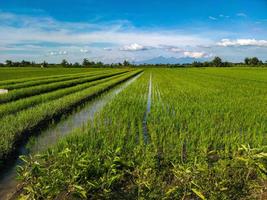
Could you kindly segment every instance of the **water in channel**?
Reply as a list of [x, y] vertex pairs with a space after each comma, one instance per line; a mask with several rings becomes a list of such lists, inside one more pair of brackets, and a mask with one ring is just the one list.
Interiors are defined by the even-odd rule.
[[[58, 122], [52, 123], [38, 134], [31, 139], [19, 149], [19, 155], [28, 155], [37, 153], [43, 151], [47, 149], [58, 142], [62, 138], [67, 135], [71, 133], [76, 129], [85, 126], [89, 120], [93, 120], [94, 116], [109, 102], [118, 94], [142, 75], [141, 73], [121, 84], [115, 87], [104, 93], [98, 97], [82, 105], [76, 109], [71, 114], [62, 117]], [[18, 182], [16, 179], [16, 167], [23, 162], [18, 158], [9, 166], [7, 166], [0, 176], [0, 199], [2, 200], [9, 199], [12, 195], [16, 191]]]
[[146, 144], [148, 144], [149, 140], [149, 135], [147, 126], [147, 122], [148, 116], [151, 110], [151, 104], [152, 88], [152, 76], [150, 73], [149, 85], [148, 96], [147, 101], [147, 105], [145, 114], [143, 122], [143, 126], [144, 142]]

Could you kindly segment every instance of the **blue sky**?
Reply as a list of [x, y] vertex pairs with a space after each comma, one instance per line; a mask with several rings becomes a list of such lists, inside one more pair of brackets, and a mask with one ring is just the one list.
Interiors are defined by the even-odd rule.
[[100, 60], [108, 63], [121, 61], [125, 59], [132, 61], [144, 60], [159, 56], [180, 58], [185, 57], [200, 59], [211, 59], [215, 56], [219, 56], [228, 61], [241, 61], [247, 56], [257, 56], [265, 61], [267, 57], [267, 0], [188, 0], [184, 1], [142, 0], [130, 0], [126, 1], [118, 0], [77, 0], [73, 1], [67, 0], [38, 0], [0, 0], [0, 63], [7, 59], [20, 60], [24, 59], [38, 61], [60, 62], [64, 57], [72, 62], [81, 61], [84, 57], [94, 60]]

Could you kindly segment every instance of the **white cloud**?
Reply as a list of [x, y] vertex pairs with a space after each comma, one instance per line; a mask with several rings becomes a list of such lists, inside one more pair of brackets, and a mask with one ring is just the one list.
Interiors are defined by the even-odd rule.
[[88, 53], [90, 51], [86, 49], [80, 49], [80, 52], [83, 53]]
[[112, 48], [105, 47], [107, 48], [103, 48], [103, 50], [108, 51], [112, 51]]
[[177, 47], [170, 47], [168, 50], [172, 52], [179, 53], [183, 51], [183, 50]]
[[220, 14], [219, 17], [222, 18], [230, 18], [230, 16], [222, 14]]
[[[94, 42], [112, 43], [120, 46], [125, 45], [123, 46], [129, 45], [129, 40], [133, 44], [142, 45], [146, 47], [155, 46], [162, 44], [169, 45], [177, 44], [187, 46], [185, 45], [190, 45], [211, 43], [210, 39], [201, 37], [196, 34], [182, 34], [175, 30], [144, 30], [136, 29], [127, 24], [128, 28], [126, 26], [124, 21], [112, 22], [104, 24], [71, 23], [67, 22], [60, 22], [52, 18], [47, 17], [41, 18], [33, 18], [28, 16], [24, 16], [11, 14], [4, 14], [0, 12], [0, 44], [3, 45], [16, 44], [24, 42], [34, 43], [39, 42], [46, 42], [62, 44], [81, 45], [87, 45]], [[10, 17], [13, 20], [5, 20]]]
[[237, 13], [236, 15], [239, 17], [246, 17], [248, 16], [244, 13]]
[[183, 57], [198, 58], [206, 58], [211, 57], [211, 54], [205, 53], [207, 52], [199, 51], [191, 51], [185, 50], [181, 48], [175, 47], [167, 47], [166, 50], [171, 52], [181, 54], [179, 55]]
[[[138, 29], [131, 26], [125, 27], [125, 21], [120, 21], [101, 24], [73, 23], [65, 22], [60, 22], [52, 18], [46, 17], [45, 18], [39, 17], [34, 18], [27, 16], [11, 14], [4, 14], [0, 12], [0, 48], [1, 52], [0, 61], [1, 63], [12, 55], [12, 59], [17, 60], [21, 59], [23, 55], [27, 55], [24, 59], [35, 60], [45, 60], [52, 62], [56, 62], [61, 59], [61, 55], [67, 55], [66, 58], [71, 60], [78, 61], [82, 55], [81, 53], [85, 53], [86, 47], [90, 47], [94, 51], [90, 54], [90, 58], [99, 58], [113, 63], [115, 59], [119, 61], [130, 55], [126, 51], [136, 52], [136, 59], [141, 59], [158, 54], [164, 53], [165, 49], [160, 49], [159, 46], [162, 45], [170, 46], [177, 43], [180, 47], [190, 46], [212, 44], [212, 40], [206, 37], [194, 33], [186, 34], [182, 33], [178, 30], [166, 29]], [[107, 43], [112, 44], [112, 48], [103, 48], [103, 46], [89, 46], [91, 44], [96, 43]], [[57, 49], [65, 49], [61, 52]], [[148, 49], [152, 51], [144, 52]], [[144, 51], [141, 53], [137, 52]]]
[[213, 21], [217, 20], [217, 18], [212, 16], [209, 16], [210, 21], [211, 20], [215, 20]]
[[67, 51], [59, 51], [59, 55], [66, 55], [67, 53]]
[[66, 55], [68, 54], [68, 52], [64, 50], [62, 51], [53, 51], [49, 52], [50, 57], [51, 56], [55, 56]]
[[53, 56], [58, 54], [55, 52], [49, 52], [49, 55]]
[[122, 51], [142, 51], [150, 49], [148, 48], [150, 47], [146, 47], [142, 45], [135, 43], [132, 44], [123, 46], [123, 47], [119, 49]]
[[225, 47], [234, 46], [254, 46], [263, 47], [267, 47], [267, 40], [263, 40], [249, 39], [238, 39], [234, 40], [226, 39], [222, 39], [221, 41], [217, 43], [217, 45]]
[[187, 51], [183, 52], [183, 54], [185, 57], [196, 58], [207, 58], [212, 56], [212, 55], [205, 52], [198, 52]]

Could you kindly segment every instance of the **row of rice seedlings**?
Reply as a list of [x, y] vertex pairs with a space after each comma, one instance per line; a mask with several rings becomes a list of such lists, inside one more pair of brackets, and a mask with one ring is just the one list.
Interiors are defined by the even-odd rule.
[[[259, 195], [263, 187], [260, 183], [264, 178], [264, 174], [261, 170], [266, 170], [266, 165], [264, 168], [264, 151], [266, 154], [267, 149], [264, 150], [267, 140], [266, 127], [267, 117], [266, 112], [262, 112], [262, 108], [266, 106], [266, 96], [259, 96], [259, 91], [251, 89], [249, 91], [251, 97], [247, 98], [242, 90], [248, 90], [249, 86], [247, 81], [234, 80], [229, 82], [224, 77], [215, 79], [199, 76], [195, 73], [185, 72], [181, 70], [155, 70], [153, 74], [154, 82], [160, 93], [160, 97], [156, 95], [152, 105], [152, 109], [148, 124], [152, 140], [160, 154], [160, 159], [159, 166], [169, 166], [174, 175], [171, 181], [175, 185], [170, 185], [169, 192], [169, 198], [192, 198], [196, 196], [203, 199], [239, 199], [250, 195], [254, 192]], [[242, 145], [249, 146], [255, 148], [254, 153], [261, 157], [260, 159], [251, 158], [249, 151], [239, 150]], [[247, 177], [248, 173], [253, 173], [256, 177]], [[267, 89], [261, 88], [262, 94], [265, 94]], [[243, 162], [238, 159], [241, 157], [247, 162]], [[211, 188], [211, 184], [215, 184], [216, 187]], [[220, 87], [214, 87], [214, 85], [220, 85]], [[255, 83], [255, 88], [259, 85]]]
[[52, 100], [57, 99], [69, 94], [80, 91], [87, 88], [113, 79], [122, 76], [124, 76], [124, 74], [120, 74], [114, 76], [94, 81], [85, 83], [70, 87], [59, 89], [58, 90], [30, 97], [21, 99], [4, 104], [0, 105], [0, 117], [2, 117], [9, 114], [13, 114], [24, 109], [34, 106], [41, 103], [47, 102]]
[[[209, 72], [211, 71], [208, 70], [196, 71], [193, 69], [189, 69], [186, 78], [193, 78], [193, 81], [194, 80], [196, 76], [209, 80], [209, 82], [204, 82], [203, 80], [200, 84], [199, 82], [197, 83], [204, 86], [208, 84], [212, 81], [212, 84], [210, 84], [218, 90], [224, 90], [225, 93], [231, 93], [231, 95], [236, 95], [236, 94], [243, 97], [251, 97], [250, 93], [248, 92], [252, 90], [254, 91], [254, 95], [266, 95], [266, 87], [267, 81], [262, 80], [264, 79], [254, 80], [257, 78], [256, 75], [250, 78], [249, 79], [248, 73], [242, 73], [243, 76], [239, 75], [233, 75], [233, 71], [232, 69], [230, 74], [228, 71], [228, 77], [225, 71], [224, 75], [223, 73], [219, 71], [217, 75], [214, 71]], [[233, 94], [232, 90], [233, 91], [234, 89], [235, 93]], [[223, 81], [223, 85], [220, 83]], [[218, 79], [222, 81], [217, 81]], [[227, 83], [227, 87], [225, 87], [226, 85]]]
[[[204, 73], [208, 75], [213, 75], [218, 77], [219, 76], [224, 77], [228, 79], [232, 78], [235, 79], [241, 79], [244, 81], [253, 81], [254, 83], [265, 82], [266, 84], [267, 80], [266, 73], [267, 73], [267, 69], [265, 68], [238, 68], [234, 67], [236, 68], [223, 68], [220, 70], [215, 69], [217, 68], [206, 68], [206, 69], [199, 72], [205, 74]], [[192, 69], [189, 70], [192, 71], [198, 72], [200, 71], [192, 68]]]
[[[101, 71], [104, 69], [99, 69], [93, 68], [85, 72], [68, 73], [57, 75], [53, 75], [53, 71], [51, 71], [51, 75], [41, 76], [34, 77], [28, 78], [11, 79], [5, 80], [0, 81], [0, 85], [10, 85], [15, 84], [22, 83], [30, 81], [43, 80], [45, 79], [56, 78], [64, 77], [70, 75], [81, 75], [85, 73], [91, 72], [91, 73], [99, 71]], [[10, 69], [10, 71], [15, 70], [15, 71], [18, 69]], [[33, 71], [32, 74], [35, 74]], [[52, 70], [56, 70], [58, 69], [54, 69]], [[117, 69], [113, 69], [111, 70], [115, 70]], [[23, 69], [24, 71], [26, 70], [24, 69]], [[66, 68], [65, 70], [67, 70]]]
[[29, 171], [27, 178], [23, 174], [21, 178], [25, 180], [26, 187], [33, 189], [29, 192], [24, 190], [26, 197], [36, 199], [45, 198], [56, 198], [66, 194], [75, 195], [81, 198], [106, 199], [116, 199], [120, 198], [127, 199], [132, 199], [131, 193], [126, 193], [130, 190], [126, 187], [134, 187], [129, 189], [134, 190], [134, 195], [137, 195], [139, 189], [135, 190], [135, 182], [140, 181], [140, 188], [143, 182], [141, 184], [141, 177], [131, 180], [135, 176], [131, 175], [138, 162], [143, 162], [144, 144], [142, 125], [147, 102], [147, 98], [149, 74], [145, 73], [130, 85], [105, 106], [103, 110], [98, 114], [93, 122], [89, 122], [88, 126], [77, 130], [58, 144], [54, 148], [43, 153], [41, 157], [37, 157], [38, 167], [43, 173], [37, 173], [33, 180], [31, 160], [25, 167], [20, 168], [21, 172]]
[[105, 70], [107, 71], [103, 71], [99, 72], [99, 71], [87, 73], [77, 74], [79, 75], [75, 74], [74, 75], [72, 74], [66, 75], [62, 77], [58, 77], [54, 78], [54, 77], [41, 80], [27, 81], [20, 83], [13, 84], [9, 85], [1, 85], [0, 88], [4, 88], [10, 90], [18, 89], [23, 88], [29, 87], [32, 86], [42, 85], [50, 83], [54, 83], [69, 80], [73, 80], [85, 77], [88, 77], [100, 74], [102, 74], [102, 75], [106, 73], [111, 72], [111, 70]]
[[52, 83], [44, 85], [34, 86], [26, 88], [22, 88], [17, 90], [12, 91], [6, 94], [1, 95], [0, 98], [0, 103], [5, 103], [19, 99], [27, 97], [41, 94], [47, 92], [53, 91], [58, 89], [63, 88], [74, 86], [83, 83], [97, 80], [113, 76], [119, 74], [125, 73], [128, 71], [121, 71], [119, 72], [113, 72], [102, 75], [96, 75], [75, 80], [70, 80], [54, 83]]
[[[174, 91], [169, 92], [164, 86], [161, 91], [163, 95], [167, 105], [172, 105], [172, 107], [166, 110], [166, 114], [172, 112], [173, 114], [170, 119], [172, 119], [172, 124], [176, 123], [175, 128], [179, 128], [179, 131], [189, 132], [189, 137], [196, 136], [196, 142], [200, 140], [201, 133], [205, 135], [211, 135], [209, 139], [215, 147], [220, 148], [229, 148], [231, 147], [236, 149], [239, 144], [249, 144], [255, 147], [263, 144], [266, 127], [266, 123], [267, 117], [265, 112], [262, 112], [262, 108], [266, 105], [265, 100], [262, 96], [257, 96], [259, 91], [250, 89], [251, 96], [248, 98], [244, 98], [243, 92], [238, 92], [247, 87], [240, 87], [240, 83], [228, 82], [221, 80], [216, 81], [223, 85], [222, 89], [210, 90], [202, 88], [193, 89], [194, 85], [191, 84], [193, 79], [191, 77], [187, 85], [180, 89], [178, 81], [170, 82], [168, 87], [172, 87]], [[205, 78], [201, 80], [199, 76], [195, 79], [199, 82], [205, 82], [208, 84], [212, 85], [213, 83]], [[236, 85], [230, 92], [231, 85]], [[254, 135], [257, 133], [258, 137], [256, 140]], [[160, 78], [158, 82], [165, 79]], [[165, 121], [169, 117], [164, 117]], [[263, 87], [261, 92], [264, 94]], [[225, 145], [224, 140], [228, 141]], [[195, 152], [196, 148], [191, 151]], [[172, 75], [166, 75], [169, 77]], [[247, 85], [244, 82], [243, 85]]]
[[130, 72], [121, 77], [115, 78], [111, 80], [106, 82], [83, 90], [66, 96], [62, 98], [40, 104], [31, 108], [24, 110], [13, 115], [8, 115], [1, 119], [0, 126], [1, 139], [0, 142], [0, 156], [1, 160], [7, 158], [9, 154], [13, 151], [16, 146], [16, 143], [22, 139], [26, 135], [28, 131], [33, 129], [50, 120], [64, 113], [69, 110], [73, 107], [82, 102], [94, 97], [99, 94], [132, 77], [141, 72], [139, 71], [133, 71], [135, 72]]

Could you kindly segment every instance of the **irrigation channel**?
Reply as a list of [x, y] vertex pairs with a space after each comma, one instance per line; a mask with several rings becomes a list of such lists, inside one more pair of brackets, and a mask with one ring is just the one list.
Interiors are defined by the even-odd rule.
[[[85, 103], [77, 108], [71, 113], [65, 116], [62, 116], [57, 122], [52, 122], [44, 129], [27, 141], [27, 143], [22, 145], [19, 150], [19, 156], [24, 155], [29, 155], [37, 153], [43, 151], [47, 149], [58, 142], [62, 138], [67, 135], [73, 132], [76, 128], [81, 128], [86, 125], [89, 120], [93, 120], [96, 113], [97, 113], [109, 102], [118, 94], [142, 75], [144, 73], [141, 73], [104, 93], [98, 97], [90, 101]], [[17, 186], [19, 183], [16, 179], [16, 167], [23, 162], [18, 158], [17, 158], [5, 168], [0, 177], [0, 199], [14, 199], [12, 198], [18, 189]]]
[[149, 135], [147, 126], [147, 122], [148, 116], [151, 110], [151, 103], [152, 87], [152, 76], [150, 73], [149, 86], [147, 101], [147, 105], [145, 114], [143, 122], [143, 129], [144, 139], [144, 143], [147, 144], [149, 143]]

